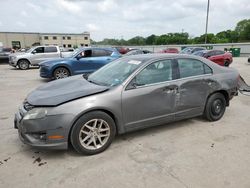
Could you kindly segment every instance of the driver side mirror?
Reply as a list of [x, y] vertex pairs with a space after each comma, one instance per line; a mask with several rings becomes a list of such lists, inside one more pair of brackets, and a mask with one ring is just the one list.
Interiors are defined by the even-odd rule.
[[136, 81], [136, 77], [134, 77], [128, 85], [126, 89], [127, 90], [136, 89], [138, 85], [137, 85]]
[[38, 52], [35, 50], [34, 50], [30, 53], [35, 54]]
[[83, 52], [82, 52], [80, 53], [76, 56], [77, 61], [78, 60], [80, 60], [80, 59], [85, 57], [85, 53]]

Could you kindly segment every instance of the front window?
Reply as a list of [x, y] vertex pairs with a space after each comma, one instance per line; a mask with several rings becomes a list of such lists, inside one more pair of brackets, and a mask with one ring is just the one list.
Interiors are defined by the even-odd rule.
[[151, 64], [149, 65], [138, 74], [135, 78], [135, 82], [137, 86], [147, 85], [152, 84], [159, 83], [172, 80], [172, 67], [171, 60], [163, 60]]
[[44, 53], [44, 47], [38, 47], [34, 49], [33, 52], [36, 53]]
[[95, 72], [89, 76], [88, 81], [101, 85], [110, 86], [115, 86], [120, 84], [124, 81], [139, 67], [142, 62], [137, 60], [117, 59], [119, 60], [112, 61], [114, 62], [108, 64]]

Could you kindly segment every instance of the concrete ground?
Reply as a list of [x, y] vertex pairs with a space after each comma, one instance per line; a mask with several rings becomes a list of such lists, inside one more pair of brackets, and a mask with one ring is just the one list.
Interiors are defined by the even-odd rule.
[[[91, 187], [113, 188], [128, 187], [148, 188], [155, 187], [173, 188], [191, 187], [214, 188], [231, 187], [250, 188], [250, 97], [241, 95], [233, 99], [224, 116], [220, 121], [211, 123], [200, 118], [196, 118], [118, 136], [109, 149], [102, 153], [94, 156], [81, 156], [72, 149], [65, 151], [50, 151], [38, 150], [22, 144], [18, 137], [17, 131], [13, 127], [13, 115], [28, 93], [48, 81], [40, 78], [38, 69], [32, 69], [25, 71], [15, 69], [5, 64], [0, 64], [0, 71], [0, 187]], [[246, 81], [250, 84], [250, 64], [247, 64], [247, 58], [235, 58], [232, 67], [237, 68]]]

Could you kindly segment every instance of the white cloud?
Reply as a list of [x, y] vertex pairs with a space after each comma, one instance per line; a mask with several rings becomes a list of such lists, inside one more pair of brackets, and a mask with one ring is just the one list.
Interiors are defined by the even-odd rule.
[[117, 8], [117, 4], [116, 1], [112, 0], [104, 0], [100, 2], [99, 2], [97, 6], [98, 6], [98, 9], [102, 12], [106, 12], [115, 10]]
[[86, 27], [89, 32], [95, 32], [100, 30], [100, 28], [96, 25], [92, 23], [88, 23], [90, 24], [86, 24]]
[[80, 4], [76, 4], [78, 3], [74, 1], [58, 0], [57, 0], [57, 4], [62, 8], [67, 11], [71, 13], [78, 13], [82, 10], [81, 6], [78, 5]]
[[[44, 0], [40, 1], [34, 0], [12, 0], [4, 1], [0, 0], [0, 18], [4, 18], [0, 24], [0, 31], [7, 31], [45, 32], [73, 32], [80, 33], [84, 31], [91, 31], [91, 37], [95, 40], [101, 40], [104, 38], [121, 38], [122, 35], [126, 39], [139, 35], [144, 37], [153, 34], [159, 35], [170, 32], [181, 32], [182, 28], [193, 36], [203, 34], [205, 30], [205, 24], [207, 0], [194, 0], [190, 1], [184, 0], [173, 1], [167, 0], [80, 0]], [[245, 18], [250, 18], [249, 13], [250, 7], [249, 0], [222, 0], [218, 1], [211, 1], [209, 20], [209, 26], [208, 31], [215, 33], [224, 30], [233, 29], [238, 21]], [[11, 12], [14, 12], [14, 14], [9, 13], [9, 7], [11, 7]]]
[[26, 24], [24, 22], [18, 21], [17, 20], [16, 25], [19, 27], [26, 27]]
[[25, 17], [29, 16], [28, 15], [26, 11], [22, 10], [20, 14]]

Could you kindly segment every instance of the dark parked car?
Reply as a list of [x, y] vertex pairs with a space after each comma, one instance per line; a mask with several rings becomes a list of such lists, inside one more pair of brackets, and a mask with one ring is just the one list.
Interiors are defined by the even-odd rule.
[[70, 142], [79, 153], [88, 154], [96, 154], [105, 150], [111, 143], [115, 135], [179, 120], [203, 115], [208, 121], [216, 121], [221, 119], [230, 101], [237, 93], [237, 87], [239, 74], [235, 69], [222, 67], [206, 59], [197, 56], [164, 54], [128, 56], [116, 60], [103, 67], [92, 74], [86, 79], [81, 75], [50, 82], [38, 88], [29, 94], [21, 107], [15, 116], [15, 128], [19, 130], [20, 139], [25, 143], [32, 146], [49, 148], [66, 149]]
[[7, 64], [9, 60], [9, 56], [12, 52], [12, 49], [10, 48], [0, 48], [0, 61], [2, 62], [6, 62]]
[[176, 48], [169, 48], [162, 50], [161, 53], [179, 53], [178, 49]]
[[133, 55], [145, 54], [154, 53], [148, 50], [147, 50], [133, 49], [131, 50], [125, 54], [126, 56]]
[[184, 54], [192, 54], [198, 51], [205, 50], [206, 50], [206, 48], [200, 47], [189, 47], [185, 48], [179, 53]]
[[93, 48], [87, 47], [89, 48], [84, 48], [76, 50], [70, 57], [51, 60], [40, 63], [40, 76], [44, 78], [49, 78], [60, 79], [79, 74], [83, 74], [87, 75], [95, 71], [101, 67], [114, 60], [122, 56], [121, 55], [115, 48]]
[[197, 55], [208, 59], [218, 64], [218, 65], [225, 66], [229, 66], [232, 62], [233, 60], [232, 55], [231, 53], [220, 50], [203, 50], [205, 51], [200, 51], [193, 53], [193, 55]]

